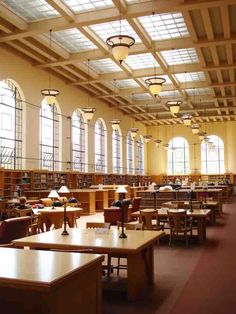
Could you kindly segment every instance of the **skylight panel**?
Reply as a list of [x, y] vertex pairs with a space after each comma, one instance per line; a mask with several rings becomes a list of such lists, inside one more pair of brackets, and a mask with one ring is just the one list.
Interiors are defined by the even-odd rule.
[[[134, 88], [139, 87], [139, 85], [135, 80], [131, 79], [127, 79], [123, 80], [116, 80], [115, 82], [115, 86], [119, 88], [120, 89], [130, 88]], [[114, 85], [114, 82], [113, 83]]]
[[175, 38], [180, 38], [189, 36], [189, 33], [183, 17], [181, 13], [165, 13], [163, 14], [156, 14], [142, 17], [138, 18], [138, 19], [144, 28], [151, 38], [153, 40], [159, 40]]
[[40, 20], [57, 17], [61, 15], [50, 5], [44, 0], [4, 0], [3, 3], [4, 3], [20, 16], [24, 19], [29, 22], [32, 21]]
[[[114, 62], [110, 59], [104, 59], [100, 60], [91, 60], [90, 63], [89, 62], [91, 68], [95, 71], [99, 73], [107, 73], [120, 71], [120, 67]], [[86, 64], [87, 66], [87, 63]]]
[[204, 73], [205, 72], [192, 72], [188, 73], [181, 73], [175, 74], [175, 76], [179, 82], [197, 81], [204, 81], [206, 79]]
[[167, 63], [168, 65], [179, 64], [195, 63], [199, 63], [199, 60], [195, 49], [193, 48], [188, 48], [186, 49], [182, 49], [170, 50], [162, 51], [161, 54]]
[[[89, 26], [105, 43], [108, 37], [117, 35], [121, 33], [122, 34], [128, 35], [134, 38], [136, 42], [141, 42], [141, 41], [137, 34], [126, 20], [121, 20], [121, 26], [120, 25], [120, 21], [109, 22], [98, 24], [96, 24]], [[121, 27], [121, 32], [120, 33], [120, 29]]]
[[98, 0], [63, 0], [66, 5], [75, 13], [79, 13], [80, 12], [93, 10], [105, 8], [110, 7], [114, 7], [114, 5], [112, 1], [110, 0], [102, 0], [104, 1]]
[[152, 96], [148, 93], [139, 93], [141, 94], [136, 94], [132, 95], [132, 96], [131, 98], [135, 100], [144, 100], [152, 98]]
[[154, 58], [151, 53], [144, 53], [146, 54], [130, 55], [129, 55], [125, 61], [126, 64], [132, 69], [141, 69], [150, 68], [154, 67], [154, 62], [156, 67], [159, 67], [159, 65]]
[[67, 50], [72, 53], [78, 52], [81, 51], [85, 51], [95, 49], [97, 48], [94, 44], [81, 33], [78, 29], [74, 28], [70, 29], [69, 29], [56, 32], [52, 33], [52, 37], [54, 41], [58, 42], [60, 44]]
[[173, 90], [169, 91], [162, 91], [159, 93], [160, 97], [179, 97], [180, 95], [179, 91], [177, 90]]
[[209, 94], [211, 95], [212, 93], [210, 89], [211, 88], [193, 88], [191, 89], [186, 89], [186, 91], [189, 96], [200, 95], [209, 95]]

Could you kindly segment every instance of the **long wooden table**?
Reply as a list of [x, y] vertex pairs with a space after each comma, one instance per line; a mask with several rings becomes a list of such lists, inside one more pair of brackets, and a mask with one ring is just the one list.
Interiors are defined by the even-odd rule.
[[[211, 210], [205, 209], [195, 210], [195, 208], [193, 212], [187, 211], [187, 215], [190, 217], [193, 217], [194, 220], [197, 220], [197, 224], [198, 240], [200, 242], [204, 242], [202, 241], [206, 240], [206, 219], [210, 214]], [[158, 209], [158, 217], [165, 219], [167, 219], [168, 215], [167, 212], [168, 208], [162, 208]], [[137, 219], [140, 215], [140, 212], [138, 211], [132, 213], [132, 217]], [[153, 211], [153, 209], [144, 209], [144, 211]], [[175, 210], [178, 211], [178, 209]], [[179, 209], [182, 210], [184, 209]]]
[[14, 241], [15, 246], [20, 247], [28, 246], [32, 249], [37, 248], [50, 249], [54, 248], [67, 249], [91, 249], [95, 253], [109, 254], [118, 253], [127, 256], [127, 295], [129, 300], [134, 300], [139, 290], [147, 284], [153, 284], [154, 280], [154, 244], [158, 239], [164, 235], [164, 231], [126, 231], [127, 237], [126, 239], [119, 238], [119, 230], [108, 230], [107, 233], [99, 233], [94, 230], [71, 228], [68, 236], [61, 236], [61, 230], [56, 230], [20, 239]]
[[22, 250], [11, 248], [0, 248], [0, 307], [3, 313], [32, 314], [74, 314], [77, 310], [79, 313], [96, 314], [102, 314], [101, 281], [101, 276], [103, 256], [94, 254], [64, 253], [48, 251], [30, 250]]
[[[42, 229], [44, 223], [46, 226], [46, 231], [49, 231], [51, 226], [54, 225], [54, 228], [57, 229], [61, 228], [63, 223], [64, 213], [64, 208], [62, 207], [55, 207], [53, 210], [52, 207], [45, 207], [43, 208], [38, 210], [38, 213], [40, 213], [40, 228]], [[70, 227], [74, 227], [76, 224], [76, 218], [79, 218], [80, 214], [83, 210], [82, 208], [72, 207], [67, 207], [66, 210], [66, 215], [68, 223]]]

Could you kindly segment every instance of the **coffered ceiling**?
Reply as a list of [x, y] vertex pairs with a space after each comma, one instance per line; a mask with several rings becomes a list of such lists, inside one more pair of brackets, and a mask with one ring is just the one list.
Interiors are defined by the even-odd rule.
[[[91, 97], [101, 99], [109, 105], [147, 125], [156, 125], [181, 123], [181, 116], [185, 113], [192, 114], [194, 122], [235, 121], [236, 117], [236, 0], [158, 0], [154, 1], [140, 0], [0, 0], [0, 45], [27, 60], [35, 67], [49, 71], [71, 85], [90, 93]], [[120, 65], [113, 57], [110, 49], [105, 42], [108, 37], [119, 34], [121, 28], [121, 34], [129, 35], [135, 38], [135, 44], [131, 47], [128, 58]], [[145, 79], [154, 75], [155, 67], [157, 75], [167, 79], [156, 99], [148, 90]], [[171, 114], [166, 102], [170, 100], [183, 100], [178, 116]], [[50, 49], [49, 31], [51, 28], [52, 32]]]

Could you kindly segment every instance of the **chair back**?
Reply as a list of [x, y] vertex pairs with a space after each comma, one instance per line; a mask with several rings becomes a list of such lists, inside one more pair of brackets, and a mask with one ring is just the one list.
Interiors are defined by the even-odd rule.
[[99, 228], [110, 229], [110, 225], [111, 225], [110, 223], [98, 222], [87, 222], [86, 224], [86, 228], [89, 229], [94, 229]]
[[[143, 230], [143, 223], [124, 223], [124, 226], [126, 230]], [[119, 230], [122, 226], [122, 222], [118, 221], [117, 223], [117, 227]]]
[[178, 211], [173, 211], [169, 210], [167, 211], [169, 223], [170, 229], [174, 229], [176, 233], [179, 232], [180, 232], [187, 228], [187, 214], [186, 210]]
[[170, 203], [172, 204], [167, 204], [163, 205], [167, 208], [172, 209], [177, 209], [178, 207], [178, 203]]
[[[158, 217], [158, 210], [144, 211], [146, 210], [140, 210], [140, 222], [143, 223], [143, 229], [149, 230], [156, 229], [157, 226], [160, 226], [160, 223]], [[153, 219], [155, 219], [155, 224], [152, 223]]]
[[2, 244], [9, 243], [13, 240], [24, 237], [28, 235], [29, 228], [31, 221], [31, 217], [16, 217], [18, 218], [13, 218], [7, 219], [1, 222], [0, 227], [0, 243]]
[[139, 211], [140, 206], [142, 198], [143, 197], [134, 197], [131, 204], [131, 208], [132, 212]]

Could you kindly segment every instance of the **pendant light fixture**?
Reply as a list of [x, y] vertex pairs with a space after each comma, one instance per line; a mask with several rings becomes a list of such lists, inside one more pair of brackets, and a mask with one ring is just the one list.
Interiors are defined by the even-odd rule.
[[[107, 38], [106, 42], [109, 47], [111, 47], [113, 56], [115, 60], [119, 61], [120, 65], [128, 56], [129, 52], [129, 48], [134, 45], [135, 41], [136, 40], [132, 37], [128, 35], [122, 35], [121, 28], [121, 7], [119, 9], [120, 16], [119, 23], [120, 30], [119, 33], [119, 35], [115, 35], [108, 38]], [[120, 1], [120, 6], [121, 6], [121, 2]]]
[[[150, 92], [156, 97], [160, 92], [162, 88], [163, 83], [167, 82], [166, 81], [165, 79], [156, 75], [156, 62], [155, 58], [156, 54], [155, 47], [155, 38], [153, 41], [154, 52], [153, 50], [154, 64], [154, 77], [151, 77], [145, 80], [145, 82], [148, 86]], [[153, 11], [153, 28], [155, 31], [154, 19], [154, 15], [155, 13]]]
[[182, 116], [182, 118], [184, 125], [189, 126], [191, 125], [192, 117], [190, 114], [186, 114]]
[[[176, 115], [177, 114], [179, 113], [180, 107], [180, 105], [184, 102], [180, 100], [176, 100], [176, 89], [174, 85], [173, 84], [174, 90], [174, 100], [170, 101], [167, 102], [167, 106], [169, 107], [171, 113]], [[175, 63], [174, 56], [174, 48], [172, 48], [172, 59], [173, 67], [173, 71], [172, 75], [174, 76], [175, 73], [174, 68]]]
[[206, 135], [206, 132], [202, 131], [198, 133], [199, 139], [202, 141]]
[[52, 35], [52, 31], [50, 28], [49, 39], [49, 47], [50, 51], [49, 58], [49, 81], [48, 88], [41, 90], [41, 93], [44, 98], [49, 105], [51, 105], [55, 104], [56, 99], [57, 98], [55, 97], [59, 95], [59, 91], [55, 89], [51, 88], [51, 67], [52, 59], [51, 55], [52, 49], [51, 50]]
[[156, 147], [160, 147], [160, 145], [162, 142], [162, 140], [158, 139], [154, 141], [156, 145]]
[[[112, 124], [112, 129], [114, 130], [118, 130], [120, 127], [121, 120], [119, 119], [113, 118], [115, 119], [110, 120], [111, 126]], [[116, 80], [114, 80], [114, 96], [116, 92]]]
[[[92, 120], [94, 113], [96, 110], [96, 108], [95, 107], [91, 107], [89, 106], [90, 104], [90, 97], [88, 93], [88, 105], [87, 107], [83, 107], [82, 110], [83, 113], [85, 118], [88, 122], [91, 120]], [[87, 61], [88, 69], [87, 73], [88, 77], [88, 81], [90, 79], [89, 74], [89, 60], [90, 62], [89, 58]]]
[[200, 130], [200, 125], [196, 123], [194, 125], [193, 123], [191, 127], [192, 129], [192, 133], [194, 134], [198, 134]]

